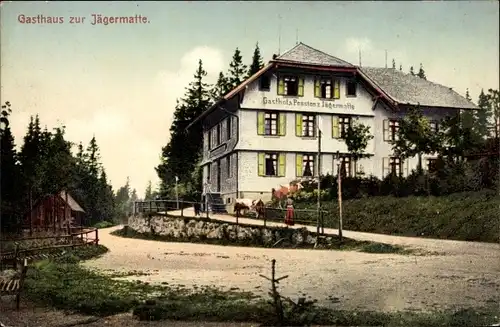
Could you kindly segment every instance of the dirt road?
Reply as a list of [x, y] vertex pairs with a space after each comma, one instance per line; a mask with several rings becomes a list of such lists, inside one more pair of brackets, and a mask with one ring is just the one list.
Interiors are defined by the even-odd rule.
[[[101, 243], [109, 248], [110, 252], [98, 259], [85, 262], [85, 266], [103, 270], [127, 271], [136, 270], [152, 273], [151, 275], [131, 278], [155, 283], [166, 282], [189, 287], [195, 285], [211, 285], [226, 289], [233, 288], [265, 295], [269, 285], [258, 274], [270, 275], [270, 259], [277, 259], [277, 275], [290, 275], [281, 285], [282, 294], [295, 298], [304, 294], [318, 300], [318, 304], [334, 308], [390, 311], [408, 309], [425, 310], [479, 306], [500, 302], [500, 245], [402, 237], [344, 231], [346, 237], [412, 246], [431, 251], [439, 251], [442, 255], [421, 256], [386, 254], [373, 254], [345, 251], [275, 249], [221, 246], [185, 243], [171, 243], [124, 238], [113, 236], [110, 232], [121, 227], [100, 230]], [[235, 219], [229, 216], [222, 216], [217, 219]]]

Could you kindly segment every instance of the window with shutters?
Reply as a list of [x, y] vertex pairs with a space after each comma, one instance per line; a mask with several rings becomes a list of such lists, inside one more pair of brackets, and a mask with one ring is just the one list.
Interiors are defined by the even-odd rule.
[[265, 176], [277, 176], [278, 168], [277, 170], [278, 160], [278, 153], [266, 153], [265, 156]]
[[391, 119], [387, 120], [384, 120], [384, 140], [389, 142], [398, 140], [399, 138], [398, 133], [400, 124], [399, 120], [395, 119]]
[[267, 112], [265, 113], [264, 114], [264, 119], [265, 135], [278, 135], [279, 114], [274, 112]]
[[314, 115], [302, 115], [302, 136], [305, 137], [313, 137], [315, 136], [316, 124], [316, 116]]
[[347, 116], [341, 116], [338, 118], [339, 126], [340, 138], [341, 138], [345, 139], [347, 135], [347, 132], [349, 128], [351, 125], [351, 117]]
[[315, 81], [315, 97], [325, 99], [340, 99], [340, 81], [335, 79], [329, 78], [317, 78]]
[[315, 155], [305, 153], [307, 154], [296, 154], [296, 176], [299, 177], [313, 177], [315, 173], [316, 168], [315, 165]]
[[389, 173], [397, 176], [401, 176], [402, 174], [402, 160], [398, 157], [390, 157], [389, 164]]
[[293, 96], [297, 96], [298, 94], [298, 78], [295, 76], [285, 76], [284, 78], [283, 76], [284, 84], [284, 95]]

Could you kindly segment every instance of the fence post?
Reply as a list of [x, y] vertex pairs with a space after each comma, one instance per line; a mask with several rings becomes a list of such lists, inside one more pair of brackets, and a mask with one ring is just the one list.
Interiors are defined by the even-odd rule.
[[149, 213], [153, 212], [152, 211], [152, 202], [150, 199], [149, 204]]
[[236, 223], [238, 226], [239, 222], [239, 210], [236, 210]]
[[267, 209], [264, 207], [263, 213], [264, 219], [263, 218], [264, 222], [264, 227], [266, 227], [267, 213]]
[[183, 216], [184, 205], [182, 204], [184, 204], [182, 198], [180, 201], [181, 216], [182, 218]]
[[321, 224], [322, 234], [324, 234], [324, 211], [321, 211]]
[[98, 230], [96, 227], [95, 232], [95, 244], [98, 245], [99, 245]]

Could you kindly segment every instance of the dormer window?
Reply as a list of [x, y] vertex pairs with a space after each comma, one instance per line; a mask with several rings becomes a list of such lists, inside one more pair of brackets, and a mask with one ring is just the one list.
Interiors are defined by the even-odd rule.
[[262, 91], [270, 91], [270, 77], [266, 75], [264, 75], [260, 77], [259, 82], [259, 90]]
[[279, 78], [278, 87], [278, 95], [291, 96], [303, 96], [304, 86], [304, 79], [297, 76], [291, 75], [286, 75]]

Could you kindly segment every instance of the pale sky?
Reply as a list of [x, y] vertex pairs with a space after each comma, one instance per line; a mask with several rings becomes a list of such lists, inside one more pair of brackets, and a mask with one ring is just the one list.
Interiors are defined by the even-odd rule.
[[[198, 59], [202, 59], [212, 82], [221, 70], [226, 71], [235, 48], [239, 47], [248, 66], [256, 41], [260, 46], [266, 62], [278, 51], [279, 22], [281, 17], [281, 53], [295, 45], [296, 39], [354, 64], [358, 64], [358, 48], [362, 49], [362, 65], [384, 67], [386, 49], [389, 67], [394, 57], [407, 73], [412, 64], [416, 72], [422, 62], [428, 79], [452, 87], [463, 95], [468, 87], [475, 102], [482, 87], [499, 89], [499, 5], [497, 1], [392, 2], [271, 2], [75, 2], [21, 2], [1, 1], [1, 102], [10, 101], [13, 107], [12, 128], [18, 146], [22, 141], [30, 116], [39, 113], [42, 124], [52, 128], [61, 124], [66, 126], [68, 140], [87, 144], [94, 134], [101, 149], [102, 161], [115, 190], [124, 184], [128, 176], [142, 198], [148, 180], [159, 182], [154, 167], [158, 164], [162, 146], [167, 143], [176, 98], [183, 95], [185, 86], [191, 81]], [[91, 25], [93, 13], [111, 16], [126, 16], [140, 14], [147, 17], [149, 23], [130, 25]], [[65, 20], [63, 24], [21, 24], [18, 19], [19, 15], [34, 16], [41, 14], [47, 17], [62, 16]], [[69, 24], [70, 16], [87, 17], [84, 24]]]

